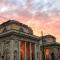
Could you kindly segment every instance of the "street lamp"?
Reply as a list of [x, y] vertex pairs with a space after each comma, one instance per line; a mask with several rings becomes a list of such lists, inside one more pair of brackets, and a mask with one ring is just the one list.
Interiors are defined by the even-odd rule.
[[41, 31], [42, 39], [42, 60], [45, 60], [45, 56], [44, 47], [44, 40], [43, 35], [43, 31]]

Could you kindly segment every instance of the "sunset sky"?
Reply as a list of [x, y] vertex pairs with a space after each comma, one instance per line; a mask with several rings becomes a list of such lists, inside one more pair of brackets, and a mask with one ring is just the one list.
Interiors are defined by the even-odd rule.
[[31, 27], [32, 27], [33, 30], [35, 35], [40, 36], [41, 36], [41, 31], [43, 31], [44, 35], [48, 34], [46, 35], [50, 34], [56, 37], [57, 38], [57, 42], [60, 42], [60, 0], [0, 0], [0, 24], [10, 19], [13, 19], [25, 24]]

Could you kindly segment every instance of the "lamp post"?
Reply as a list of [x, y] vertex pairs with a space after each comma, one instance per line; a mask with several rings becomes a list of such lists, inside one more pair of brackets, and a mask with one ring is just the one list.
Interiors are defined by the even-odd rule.
[[42, 60], [45, 60], [45, 57], [44, 46], [43, 34], [43, 31], [41, 31], [42, 39]]

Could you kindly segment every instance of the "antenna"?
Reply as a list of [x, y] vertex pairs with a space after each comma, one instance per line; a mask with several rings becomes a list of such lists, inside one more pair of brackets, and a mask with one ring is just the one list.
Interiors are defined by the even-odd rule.
[[44, 42], [43, 35], [43, 31], [41, 31], [42, 39], [42, 59], [45, 60], [45, 56], [44, 47]]

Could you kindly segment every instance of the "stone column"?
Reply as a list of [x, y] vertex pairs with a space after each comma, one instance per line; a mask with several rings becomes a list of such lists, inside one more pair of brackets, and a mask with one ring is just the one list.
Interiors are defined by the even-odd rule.
[[32, 55], [31, 52], [32, 54], [31, 47], [31, 41], [30, 43], [30, 60], [32, 60]]
[[40, 45], [36, 44], [35, 45], [35, 58], [36, 60], [40, 60]]
[[18, 51], [19, 60], [20, 60], [21, 56], [20, 52], [21, 48], [20, 46], [21, 44], [20, 40], [18, 43], [18, 49], [19, 53]]
[[23, 44], [25, 45], [24, 52], [24, 59], [26, 60], [26, 42]]
[[11, 54], [10, 58], [11, 56], [10, 60], [14, 60], [14, 54], [13, 56], [14, 47], [14, 45], [13, 47], [14, 42], [15, 41], [11, 40], [10, 45], [10, 52]]
[[35, 60], [37, 60], [36, 48], [36, 43], [35, 46]]
[[39, 60], [40, 60], [40, 44], [39, 46]]
[[1, 59], [0, 60], [3, 60], [4, 58], [4, 53], [3, 55], [4, 51], [4, 42], [2, 42], [1, 47]]

